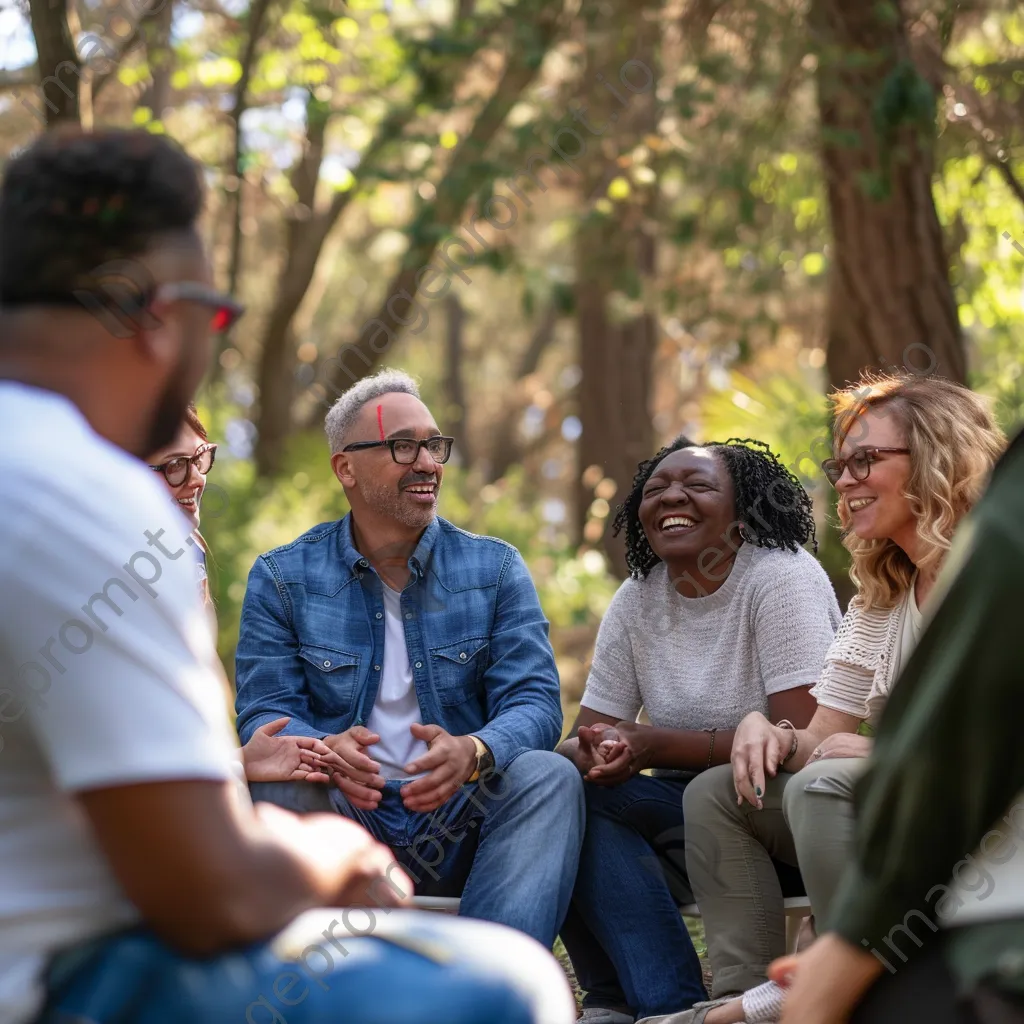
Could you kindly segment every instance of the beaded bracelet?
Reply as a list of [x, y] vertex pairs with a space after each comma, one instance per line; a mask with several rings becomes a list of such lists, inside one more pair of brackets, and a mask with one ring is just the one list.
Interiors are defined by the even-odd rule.
[[710, 768], [712, 764], [714, 745], [717, 731], [717, 727], [712, 729], [708, 729], [702, 730], [710, 733], [710, 741], [708, 759], [706, 769]]

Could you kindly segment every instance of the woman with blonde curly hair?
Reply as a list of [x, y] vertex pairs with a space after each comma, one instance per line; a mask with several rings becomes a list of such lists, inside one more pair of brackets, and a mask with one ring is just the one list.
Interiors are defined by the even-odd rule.
[[688, 876], [704, 920], [716, 1000], [663, 1020], [672, 1024], [730, 1024], [777, 1020], [781, 1011], [782, 990], [764, 980], [769, 963], [785, 951], [783, 895], [773, 861], [798, 866], [815, 915], [825, 917], [851, 852], [853, 816], [852, 791], [872, 746], [871, 735], [893, 686], [921, 634], [924, 608], [959, 522], [977, 501], [1006, 442], [982, 397], [945, 379], [907, 375], [866, 377], [854, 386], [833, 394], [833, 457], [823, 463], [823, 471], [838, 492], [843, 541], [852, 556], [851, 577], [858, 588], [811, 693], [819, 705], [806, 730], [770, 723], [761, 713], [748, 714], [734, 734], [731, 765], [709, 770], [689, 785], [684, 796]]

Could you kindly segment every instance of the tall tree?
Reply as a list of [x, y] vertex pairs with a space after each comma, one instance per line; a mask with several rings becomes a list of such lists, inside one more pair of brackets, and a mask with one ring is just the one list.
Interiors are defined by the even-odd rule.
[[[274, 301], [262, 336], [257, 379], [260, 395], [258, 431], [255, 456], [260, 476], [273, 476], [280, 468], [284, 444], [292, 428], [292, 404], [295, 396], [294, 365], [295, 341], [292, 328], [294, 318], [309, 288], [327, 236], [357, 193], [356, 188], [334, 192], [329, 203], [316, 205], [317, 184], [324, 154], [325, 133], [330, 116], [328, 107], [310, 94], [307, 104], [306, 135], [302, 152], [292, 171], [291, 179], [297, 200], [287, 216], [285, 256], [278, 277]], [[357, 179], [368, 173], [382, 150], [399, 136], [414, 114], [414, 106], [404, 105], [391, 112], [381, 125], [363, 156], [356, 173]]]
[[228, 271], [228, 292], [237, 293], [241, 266], [242, 228], [245, 173], [245, 155], [243, 149], [242, 119], [249, 106], [249, 88], [256, 60], [259, 45], [266, 28], [271, 0], [252, 0], [246, 18], [246, 36], [240, 62], [241, 73], [234, 87], [233, 103], [230, 115], [233, 139], [231, 167], [229, 179], [233, 187], [233, 200], [231, 208], [231, 244]]
[[[658, 330], [651, 284], [655, 268], [654, 205], [656, 193], [650, 170], [637, 151], [657, 125], [655, 87], [656, 45], [658, 40], [657, 3], [616, 0], [588, 9], [587, 71], [575, 119], [583, 128], [577, 134], [583, 145], [567, 135], [564, 146], [579, 149], [584, 199], [590, 206], [578, 229], [576, 303], [581, 378], [579, 404], [582, 432], [578, 448], [577, 517], [579, 529], [588, 540], [600, 539], [615, 571], [627, 574], [622, 546], [606, 530], [608, 515], [588, 517], [599, 485], [609, 478], [616, 486], [600, 488], [598, 501], [620, 498], [628, 491], [638, 462], [651, 455], [654, 436], [651, 413], [652, 365]], [[589, 138], [583, 132], [598, 134], [597, 152], [583, 154]]]
[[958, 381], [966, 380], [966, 361], [943, 235], [932, 196], [933, 154], [936, 111], [934, 93], [911, 59], [901, 0], [813, 0], [810, 24], [819, 62], [817, 77], [821, 130], [821, 156], [828, 192], [833, 238], [827, 329], [827, 365], [831, 383], [837, 387], [856, 379], [862, 367], [905, 367], [918, 371], [933, 370]]
[[[30, 0], [30, 19], [36, 46], [40, 94], [45, 110], [44, 119], [47, 128], [63, 123], [80, 123], [79, 92], [82, 74], [68, 20], [68, 0]], [[52, 83], [57, 89], [47, 89]]]
[[[340, 353], [328, 375], [328, 392], [335, 395], [363, 377], [370, 374], [409, 321], [408, 316], [421, 285], [423, 274], [448, 233], [459, 225], [474, 195], [494, 180], [497, 169], [485, 160], [485, 152], [506, 121], [508, 114], [537, 75], [561, 23], [562, 4], [549, 0], [522, 0], [510, 11], [507, 27], [509, 39], [504, 67], [494, 90], [477, 116], [469, 132], [454, 151], [450, 162], [436, 190], [436, 198], [421, 205], [409, 232], [411, 240], [400, 267], [388, 285], [381, 304], [357, 340]], [[378, 347], [377, 340], [383, 334], [389, 343]]]

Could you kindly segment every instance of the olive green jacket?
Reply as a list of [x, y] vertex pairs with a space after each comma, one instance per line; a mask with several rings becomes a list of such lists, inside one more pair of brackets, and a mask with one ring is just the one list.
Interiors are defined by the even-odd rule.
[[[941, 933], [937, 919], [954, 876], [982, 886], [980, 875], [970, 875], [971, 859], [985, 836], [999, 829], [1005, 842], [987, 841], [1002, 856], [1024, 844], [1024, 813], [1005, 817], [1024, 792], [1024, 435], [1020, 434], [997, 467], [987, 493], [963, 525], [936, 586], [934, 615], [893, 691], [880, 724], [869, 768], [856, 790], [857, 817], [855, 855], [845, 875], [827, 925], [853, 945], [873, 952], [893, 972]], [[992, 891], [984, 915], [988, 920], [949, 929], [946, 954], [963, 990], [984, 979], [1010, 991], [1024, 991], [1024, 914], [999, 915], [1000, 892]]]

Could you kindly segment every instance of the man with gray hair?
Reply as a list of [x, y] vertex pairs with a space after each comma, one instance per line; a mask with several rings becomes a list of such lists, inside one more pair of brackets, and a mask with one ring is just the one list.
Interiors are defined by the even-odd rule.
[[236, 655], [238, 729], [244, 741], [266, 723], [287, 715], [285, 733], [318, 737], [334, 752], [325, 766], [336, 783], [328, 788], [305, 782], [257, 783], [253, 795], [297, 811], [330, 809], [359, 822], [390, 848], [423, 895], [462, 896], [460, 913], [513, 926], [551, 947], [568, 908], [584, 828], [580, 774], [555, 752], [562, 724], [558, 676], [538, 595], [518, 550], [501, 540], [466, 533], [436, 515], [437, 497], [454, 439], [441, 434], [412, 377], [385, 369], [342, 394], [325, 418], [331, 464], [352, 509], [343, 519], [319, 526], [258, 559], [249, 576]]

